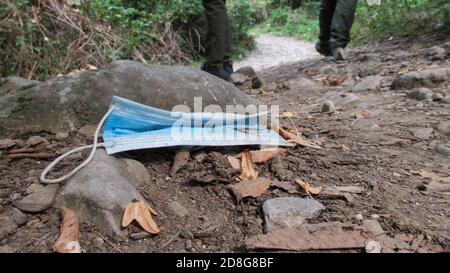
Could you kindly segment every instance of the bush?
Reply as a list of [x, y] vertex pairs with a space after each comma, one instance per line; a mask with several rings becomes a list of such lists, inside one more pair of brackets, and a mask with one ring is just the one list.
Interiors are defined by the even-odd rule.
[[289, 6], [277, 4], [274, 9], [270, 10], [268, 20], [260, 27], [259, 31], [273, 33], [286, 36], [293, 36], [303, 40], [314, 41], [317, 39], [319, 32], [319, 26], [317, 17], [318, 11], [318, 2], [314, 1], [304, 2], [301, 8], [295, 9], [290, 8]]
[[[0, 0], [0, 57], [3, 65], [0, 69], [2, 75], [16, 74], [31, 78], [43, 80], [61, 73], [65, 73], [91, 65], [101, 66], [117, 59], [130, 59], [155, 63], [188, 63], [201, 57], [203, 39], [205, 35], [205, 24], [202, 1], [168, 0], [99, 0], [83, 1], [81, 6], [69, 6], [66, 0]], [[253, 39], [247, 33], [254, 23], [254, 17], [250, 16], [255, 10], [256, 5], [251, 5], [246, 1], [228, 0], [233, 39], [238, 57], [253, 46]]]
[[358, 43], [382, 39], [392, 36], [402, 36], [415, 35], [432, 31], [443, 31], [448, 32], [450, 8], [450, 3], [446, 0], [414, 0], [392, 1], [383, 0], [381, 6], [371, 6], [365, 1], [360, 1], [357, 10], [355, 25], [352, 31], [354, 36], [359, 40]]

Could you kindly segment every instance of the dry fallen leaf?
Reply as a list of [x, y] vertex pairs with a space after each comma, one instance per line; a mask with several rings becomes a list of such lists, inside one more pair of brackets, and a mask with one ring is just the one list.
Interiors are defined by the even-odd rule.
[[241, 168], [241, 163], [239, 159], [233, 156], [228, 156], [227, 159], [233, 169], [240, 170]]
[[286, 140], [295, 143], [299, 145], [316, 149], [320, 149], [322, 148], [318, 145], [306, 139], [300, 135], [301, 136], [296, 135], [285, 130], [280, 128], [278, 128], [278, 133]]
[[242, 173], [239, 178], [242, 180], [253, 180], [257, 178], [258, 176], [258, 171], [255, 170], [254, 167], [251, 155], [249, 151], [246, 151], [242, 153], [241, 163], [241, 167]]
[[231, 192], [232, 191], [236, 198], [238, 203], [244, 198], [249, 197], [254, 197], [254, 198], [258, 197], [268, 190], [270, 186], [272, 181], [266, 178], [258, 178], [258, 179], [251, 181], [246, 181], [240, 182], [231, 186], [230, 185]]
[[96, 66], [89, 64], [88, 63], [85, 67], [86, 70], [97, 70], [98, 68]]
[[287, 112], [283, 112], [280, 116], [280, 117], [285, 118], [291, 118], [295, 115], [291, 112], [285, 111]]
[[305, 192], [305, 193], [311, 197], [313, 196], [311, 195], [318, 195], [322, 191], [322, 187], [312, 187], [308, 182], [300, 180], [301, 179], [296, 179], [296, 183], [300, 185], [300, 186]]
[[175, 176], [176, 173], [185, 166], [186, 166], [190, 158], [190, 154], [189, 151], [185, 150], [181, 150], [177, 151], [175, 156], [174, 159], [174, 163], [170, 172], [170, 175], [171, 177]]
[[157, 225], [152, 216], [152, 214], [157, 215], [157, 213], [148, 205], [143, 201], [135, 201], [129, 205], [126, 209], [124, 215], [122, 219], [122, 227], [127, 228], [134, 220], [147, 232], [153, 234], [159, 234], [160, 230]]
[[431, 182], [434, 183], [450, 183], [450, 177], [444, 178], [437, 175], [433, 173], [428, 172], [424, 170], [423, 170], [418, 174], [421, 176], [425, 178], [427, 178], [431, 179]]
[[268, 162], [279, 156], [280, 156], [286, 153], [286, 150], [282, 148], [270, 148], [272, 149], [267, 149], [256, 151], [252, 151], [250, 152], [252, 161], [254, 163], [263, 164]]
[[370, 116], [370, 113], [368, 111], [362, 110], [364, 111], [360, 111], [353, 114], [353, 117], [357, 119], [360, 119], [365, 118]]
[[346, 75], [339, 75], [337, 76], [328, 76], [324, 78], [321, 79], [323, 83], [323, 84], [331, 86], [337, 86], [343, 83], [349, 77]]
[[81, 248], [79, 242], [79, 227], [78, 218], [74, 211], [67, 208], [61, 207], [62, 216], [62, 220], [60, 236], [53, 246], [53, 250], [58, 253], [81, 253]]

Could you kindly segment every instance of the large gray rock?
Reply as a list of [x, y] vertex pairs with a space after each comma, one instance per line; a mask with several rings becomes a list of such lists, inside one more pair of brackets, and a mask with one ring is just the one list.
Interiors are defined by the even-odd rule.
[[46, 210], [52, 206], [60, 186], [56, 184], [52, 184], [47, 186], [46, 186], [39, 190], [27, 196], [23, 199], [17, 203], [16, 207], [22, 211], [28, 212], [35, 213], [41, 212]]
[[297, 228], [301, 226], [304, 220], [312, 218], [318, 215], [325, 207], [321, 203], [316, 200], [292, 197], [282, 197], [278, 198], [270, 199], [264, 202], [263, 206], [263, 210], [265, 222], [265, 233], [278, 229], [289, 228]]
[[85, 125], [96, 124], [107, 111], [114, 94], [143, 104], [168, 110], [172, 110], [174, 106], [182, 104], [190, 107], [194, 111], [194, 97], [202, 97], [202, 107], [213, 104], [223, 106], [232, 104], [247, 105], [255, 103], [252, 99], [231, 84], [207, 73], [193, 68], [177, 66], [164, 66], [150, 65], [129, 61], [117, 61], [104, 69], [97, 71], [88, 71], [69, 75], [50, 80], [30, 89], [19, 90], [0, 97], [0, 123], [6, 127], [12, 129], [32, 131], [46, 131], [55, 133], [72, 131]]
[[420, 72], [409, 72], [402, 75], [397, 78], [393, 83], [391, 88], [395, 90], [400, 89], [411, 89], [419, 87], [432, 87], [443, 82], [447, 81], [450, 75], [450, 67], [442, 67], [440, 68], [432, 68], [424, 70]]
[[29, 80], [21, 77], [15, 76], [9, 76], [5, 78], [0, 80], [0, 96], [2, 96], [12, 91], [19, 89], [23, 89], [25, 88], [34, 86], [41, 83], [41, 82], [33, 80]]
[[[62, 206], [70, 208], [76, 211], [82, 221], [96, 224], [100, 228], [107, 233], [119, 236], [125, 235], [121, 228], [121, 220], [126, 207], [135, 200], [145, 200], [134, 186], [148, 181], [142, 181], [146, 176], [139, 173], [142, 171], [140, 167], [129, 167], [140, 162], [134, 163], [131, 166], [129, 160], [125, 161], [112, 156], [108, 156], [104, 150], [100, 149], [96, 154], [93, 161], [68, 181], [61, 191], [56, 201], [56, 207]], [[137, 173], [135, 169], [140, 169]]]

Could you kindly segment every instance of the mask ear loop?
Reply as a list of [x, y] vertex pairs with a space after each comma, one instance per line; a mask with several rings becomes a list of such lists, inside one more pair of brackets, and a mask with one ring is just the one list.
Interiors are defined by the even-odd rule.
[[[72, 150], [62, 155], [56, 159], [49, 165], [47, 167], [42, 173], [40, 177], [41, 182], [45, 184], [57, 184], [62, 182], [66, 180], [74, 175], [84, 167], [90, 163], [93, 159], [98, 148], [104, 148], [106, 144], [102, 143], [98, 143], [98, 136], [106, 120], [114, 110], [115, 106], [113, 105], [101, 120], [96, 129], [94, 136], [94, 140], [92, 145], [83, 146]], [[49, 172], [61, 161], [65, 158], [72, 154], [79, 152], [87, 149], [92, 149], [87, 159], [77, 167], [65, 175], [59, 178], [53, 179], [47, 179], [46, 177]]]

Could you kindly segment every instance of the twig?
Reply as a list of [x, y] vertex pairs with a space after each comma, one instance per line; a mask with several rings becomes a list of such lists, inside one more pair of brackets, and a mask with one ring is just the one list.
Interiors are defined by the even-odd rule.
[[163, 249], [173, 242], [174, 240], [178, 238], [181, 233], [181, 230], [179, 230], [173, 237], [169, 239], [166, 243], [162, 245], [160, 249]]
[[13, 149], [9, 151], [8, 150], [8, 154], [14, 154], [31, 153], [35, 153], [36, 151], [36, 149], [32, 148], [21, 148], [19, 149]]
[[123, 253], [118, 247], [113, 244], [107, 239], [103, 236], [97, 231], [96, 232], [103, 240], [117, 251], [120, 253]]
[[12, 160], [29, 158], [32, 159], [52, 159], [57, 157], [57, 155], [53, 153], [43, 153], [29, 154], [21, 153], [19, 154], [13, 154], [7, 155], [7, 158]]

